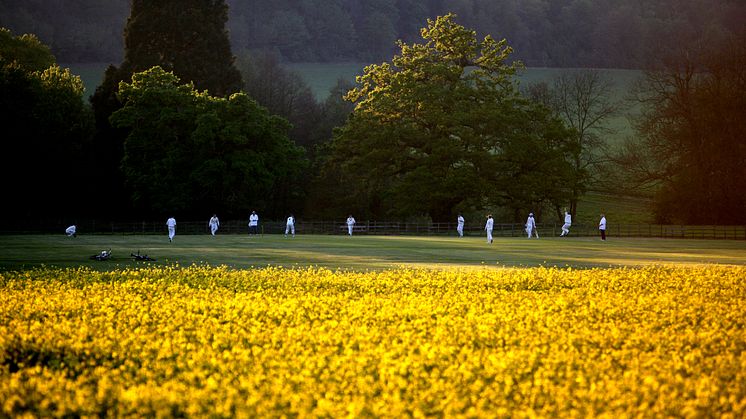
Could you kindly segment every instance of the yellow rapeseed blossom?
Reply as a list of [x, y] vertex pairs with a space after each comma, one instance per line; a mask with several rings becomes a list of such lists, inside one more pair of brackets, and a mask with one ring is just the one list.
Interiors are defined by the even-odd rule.
[[746, 407], [746, 267], [659, 267], [579, 270], [550, 268], [437, 270], [403, 268], [380, 272], [269, 268], [250, 270], [194, 266], [96, 272], [84, 269], [45, 269], [0, 273], [0, 417], [73, 416], [348, 417], [413, 417], [436, 416], [491, 417], [745, 417]]

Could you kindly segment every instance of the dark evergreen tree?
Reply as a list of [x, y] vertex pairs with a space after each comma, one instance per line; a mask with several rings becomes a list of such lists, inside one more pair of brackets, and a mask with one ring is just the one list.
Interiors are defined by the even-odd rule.
[[112, 211], [123, 208], [120, 201], [125, 194], [120, 183], [122, 176], [118, 167], [123, 155], [123, 143], [126, 133], [111, 127], [108, 117], [122, 106], [116, 95], [120, 81], [130, 81], [133, 74], [157, 66], [172, 72], [184, 82], [192, 82], [197, 90], [206, 90], [212, 95], [219, 97], [227, 96], [240, 90], [242, 86], [241, 75], [235, 66], [226, 29], [228, 9], [224, 0], [162, 0], [156, 1], [132, 0], [130, 16], [124, 31], [125, 59], [119, 67], [110, 66], [107, 70], [103, 81], [91, 98], [96, 118], [96, 150], [102, 153], [97, 160], [102, 162], [102, 181], [114, 185], [108, 189], [110, 195], [104, 200]]
[[133, 0], [131, 11], [125, 30], [125, 59], [120, 69], [129, 75], [148, 69], [154, 66], [160, 66], [167, 71], [172, 71], [184, 82], [193, 82], [197, 90], [207, 90], [211, 95], [223, 97], [240, 90], [242, 86], [241, 75], [235, 67], [226, 28], [228, 10], [224, 0]]

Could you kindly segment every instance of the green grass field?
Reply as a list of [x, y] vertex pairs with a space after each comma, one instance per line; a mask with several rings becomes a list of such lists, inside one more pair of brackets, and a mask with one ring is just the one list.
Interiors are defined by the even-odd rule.
[[[472, 237], [366, 236], [297, 235], [295, 239], [277, 235], [254, 237], [239, 235], [177, 235], [173, 243], [169, 243], [165, 235], [91, 235], [74, 238], [44, 235], [19, 235], [15, 236], [0, 236], [0, 270], [18, 270], [41, 265], [67, 267], [87, 266], [104, 270], [149, 264], [158, 266], [178, 264], [184, 266], [195, 264], [224, 265], [237, 268], [276, 266], [292, 267], [319, 266], [335, 269], [377, 270], [401, 266], [442, 268], [449, 267], [494, 267], [537, 266], [578, 267], [641, 266], [655, 264], [723, 264], [746, 265], [746, 241], [615, 238], [602, 242], [596, 238], [546, 238], [529, 240], [524, 238], [496, 238], [492, 245], [487, 244], [484, 237]], [[111, 248], [113, 257], [108, 261], [89, 260], [89, 256]], [[157, 262], [134, 262], [129, 254], [137, 251], [155, 258]]]

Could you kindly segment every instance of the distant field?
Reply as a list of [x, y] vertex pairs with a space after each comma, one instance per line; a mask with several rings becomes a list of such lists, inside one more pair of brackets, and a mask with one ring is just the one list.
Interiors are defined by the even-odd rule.
[[[635, 134], [629, 120], [629, 116], [637, 111], [637, 107], [630, 108], [628, 104], [625, 104], [630, 91], [643, 74], [641, 70], [607, 69], [596, 69], [612, 81], [612, 101], [619, 103], [620, 109], [619, 114], [607, 121], [606, 128], [612, 130], [607, 139], [610, 144], [618, 143]], [[553, 79], [562, 74], [571, 74], [578, 71], [586, 71], [584, 69], [538, 68], [528, 68], [519, 75], [519, 81], [523, 87], [533, 83], [546, 82], [551, 85]]]
[[582, 197], [578, 205], [578, 209], [576, 217], [576, 222], [591, 223], [596, 223], [600, 218], [600, 213], [604, 212], [608, 220], [620, 224], [647, 224], [653, 222], [652, 203], [649, 199], [591, 192]]
[[[655, 264], [679, 264], [692, 265], [709, 263], [746, 265], [746, 241], [724, 240], [637, 239], [610, 237], [606, 243], [594, 238], [563, 238], [551, 237], [530, 240], [523, 238], [496, 238], [492, 245], [488, 245], [483, 236], [459, 239], [454, 237], [386, 236], [354, 236], [298, 235], [295, 239], [277, 235], [251, 237], [244, 235], [177, 235], [174, 243], [169, 243], [165, 235], [83, 235], [76, 238], [42, 235], [0, 236], [0, 269], [21, 269], [41, 265], [67, 267], [86, 266], [106, 270], [143, 264], [132, 260], [130, 253], [139, 251], [157, 259], [156, 266], [178, 264], [182, 266], [194, 264], [225, 265], [238, 268], [273, 266], [295, 267], [320, 266], [333, 269], [376, 270], [401, 266], [420, 267], [491, 267], [537, 266], [580, 267], [639, 266]], [[110, 248], [114, 259], [102, 262], [92, 261], [88, 257]]]
[[85, 88], [85, 94], [87, 97], [92, 95], [103, 80], [103, 77], [106, 69], [109, 65], [109, 63], [60, 63], [59, 65], [64, 68], [69, 68], [73, 74], [80, 76]]

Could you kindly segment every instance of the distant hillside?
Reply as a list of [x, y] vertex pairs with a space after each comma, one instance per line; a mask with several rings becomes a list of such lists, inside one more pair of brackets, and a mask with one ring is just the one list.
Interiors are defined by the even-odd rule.
[[[397, 38], [409, 42], [417, 38], [427, 19], [451, 12], [457, 13], [459, 23], [476, 30], [480, 36], [490, 34], [495, 38], [506, 38], [515, 51], [515, 57], [531, 67], [641, 68], [656, 58], [659, 52], [691, 42], [717, 42], [720, 34], [742, 30], [746, 17], [746, 2], [730, 0], [593, 0], [331, 0], [227, 0], [229, 11], [228, 27], [234, 53], [259, 50], [276, 52], [285, 62], [378, 62], [391, 58]], [[50, 46], [59, 62], [121, 62], [123, 54], [122, 32], [129, 13], [129, 0], [78, 0], [74, 1], [0, 0], [0, 24], [16, 33], [33, 33]]]

